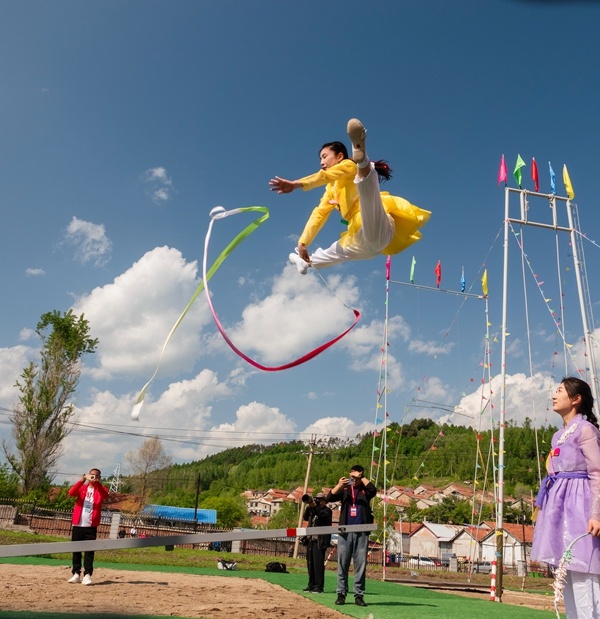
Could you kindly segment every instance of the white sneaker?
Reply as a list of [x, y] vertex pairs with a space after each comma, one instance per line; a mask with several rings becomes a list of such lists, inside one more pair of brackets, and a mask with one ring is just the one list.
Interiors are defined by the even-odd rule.
[[74, 573], [70, 579], [69, 578], [68, 583], [76, 584], [80, 582], [80, 576], [78, 573]]
[[298, 255], [295, 253], [290, 253], [289, 258], [290, 262], [296, 266], [299, 273], [305, 275], [307, 272], [310, 265]]
[[349, 119], [347, 126], [347, 132], [352, 144], [352, 159], [358, 164], [362, 163], [366, 157], [366, 130], [361, 122], [357, 119]]
[[92, 585], [92, 580], [91, 575], [87, 574], [85, 574], [83, 578], [82, 583], [84, 585]]

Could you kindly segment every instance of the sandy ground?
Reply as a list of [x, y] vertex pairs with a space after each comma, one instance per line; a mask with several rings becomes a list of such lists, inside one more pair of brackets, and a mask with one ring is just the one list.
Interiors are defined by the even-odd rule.
[[[96, 571], [93, 587], [69, 584], [70, 570], [66, 568], [47, 566], [20, 566], [0, 563], [0, 610], [69, 612], [84, 615], [88, 613], [141, 614], [217, 619], [254, 619], [258, 617], [265, 619], [341, 619], [348, 616], [322, 606], [303, 596], [262, 580], [231, 577], [201, 576], [182, 574], [116, 570], [104, 568]], [[504, 593], [503, 602], [548, 610], [553, 609], [551, 596], [533, 595], [522, 593]], [[465, 594], [482, 599], [488, 599], [480, 594]]]

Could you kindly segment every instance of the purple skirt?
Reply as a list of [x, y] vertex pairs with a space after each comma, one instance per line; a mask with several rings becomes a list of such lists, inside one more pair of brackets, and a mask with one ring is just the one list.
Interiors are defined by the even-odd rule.
[[[587, 531], [589, 520], [587, 515], [591, 513], [591, 492], [589, 479], [562, 479], [558, 478], [549, 490], [543, 505], [538, 514], [530, 558], [535, 561], [542, 561], [554, 566], [558, 565], [565, 551], [573, 540]], [[566, 569], [579, 572], [600, 574], [600, 539], [588, 535], [575, 543], [572, 548], [572, 559]]]

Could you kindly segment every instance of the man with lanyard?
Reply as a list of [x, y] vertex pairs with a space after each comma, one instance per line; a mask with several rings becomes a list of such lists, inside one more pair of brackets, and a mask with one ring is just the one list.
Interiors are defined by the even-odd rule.
[[[364, 468], [360, 465], [354, 465], [350, 470], [349, 477], [342, 477], [337, 484], [329, 493], [326, 499], [328, 503], [341, 501], [339, 525], [372, 524], [373, 518], [370, 502], [376, 495], [376, 487], [364, 475]], [[335, 603], [339, 605], [345, 604], [345, 599], [348, 592], [348, 574], [351, 561], [354, 565], [354, 588], [355, 604], [359, 606], [367, 606], [364, 600], [367, 554], [368, 550], [369, 532], [349, 532], [338, 535], [337, 551], [338, 569], [337, 599]]]
[[[69, 489], [68, 494], [76, 498], [72, 519], [72, 541], [82, 541], [95, 540], [97, 536], [97, 528], [100, 523], [101, 517], [102, 501], [108, 497], [109, 491], [100, 481], [101, 473], [99, 469], [93, 467], [87, 475], [85, 474]], [[72, 576], [68, 582], [75, 583], [82, 582], [83, 585], [92, 585], [92, 579], [94, 556], [94, 551], [85, 551], [84, 556], [84, 573], [83, 580], [80, 580], [82, 563], [82, 552], [73, 552]]]

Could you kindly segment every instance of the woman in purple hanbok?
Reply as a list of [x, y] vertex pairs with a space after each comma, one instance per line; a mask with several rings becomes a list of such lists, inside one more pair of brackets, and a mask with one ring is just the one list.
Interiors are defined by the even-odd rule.
[[593, 397], [589, 385], [578, 378], [568, 377], [561, 382], [553, 397], [553, 410], [563, 418], [563, 428], [556, 432], [552, 439], [552, 447], [547, 462], [548, 475], [543, 481], [535, 504], [539, 507], [531, 554], [532, 560], [545, 562], [553, 566], [558, 566], [565, 551], [576, 538], [586, 533], [591, 534], [576, 542], [572, 548], [572, 559], [568, 565], [564, 593], [564, 601], [568, 619], [600, 619], [600, 432], [597, 419], [592, 411]]

